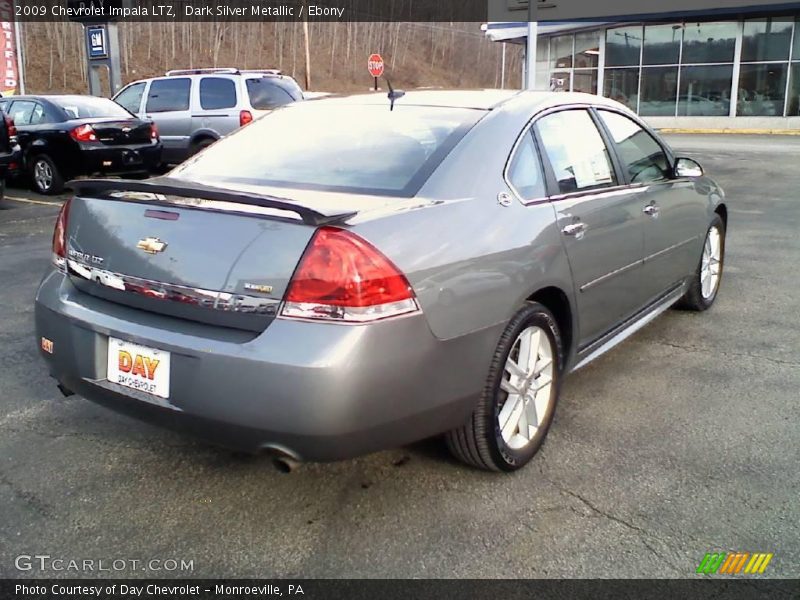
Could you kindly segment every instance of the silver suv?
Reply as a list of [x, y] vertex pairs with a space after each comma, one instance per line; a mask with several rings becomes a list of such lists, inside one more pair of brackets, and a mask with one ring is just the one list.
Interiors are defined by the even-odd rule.
[[242, 70], [231, 68], [169, 70], [165, 76], [133, 82], [118, 92], [112, 99], [138, 117], [154, 121], [158, 127], [163, 146], [163, 161], [168, 164], [178, 163], [266, 112], [283, 105], [303, 99], [302, 91], [294, 79], [276, 70]]

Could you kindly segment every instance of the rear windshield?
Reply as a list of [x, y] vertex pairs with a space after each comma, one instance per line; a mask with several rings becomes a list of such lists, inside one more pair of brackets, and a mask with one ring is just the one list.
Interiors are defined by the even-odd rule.
[[270, 110], [298, 100], [302, 98], [302, 92], [296, 83], [294, 86], [276, 83], [275, 80], [265, 77], [258, 78], [247, 78], [246, 85], [252, 107], [257, 110]]
[[404, 196], [413, 196], [445, 156], [485, 112], [469, 109], [397, 105], [392, 112], [387, 105], [331, 105], [323, 103], [297, 103], [270, 113], [217, 143], [173, 171], [172, 176], [219, 186], [226, 182], [257, 185]]
[[120, 118], [129, 119], [133, 115], [113, 101], [105, 98], [85, 97], [75, 97], [67, 97], [57, 98], [51, 97], [50, 100], [65, 111], [69, 119], [96, 118]]

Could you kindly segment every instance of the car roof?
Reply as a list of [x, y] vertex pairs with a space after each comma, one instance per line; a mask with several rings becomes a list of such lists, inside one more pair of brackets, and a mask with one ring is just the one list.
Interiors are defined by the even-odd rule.
[[[569, 104], [586, 104], [604, 106], [612, 106], [618, 108], [623, 105], [613, 100], [592, 94], [575, 92], [553, 92], [547, 91], [487, 89], [483, 90], [414, 90], [405, 92], [404, 96], [396, 100], [396, 106], [425, 106], [490, 110], [504, 109], [513, 110], [527, 110]], [[334, 104], [388, 105], [386, 93], [374, 93], [345, 96], [334, 96], [315, 100], [315, 104], [320, 103], [324, 105]]]
[[63, 101], [67, 102], [72, 101], [89, 99], [102, 100], [110, 100], [104, 97], [85, 94], [84, 95], [76, 94], [46, 94], [44, 95], [17, 95], [4, 97], [5, 100], [34, 100], [57, 101]]

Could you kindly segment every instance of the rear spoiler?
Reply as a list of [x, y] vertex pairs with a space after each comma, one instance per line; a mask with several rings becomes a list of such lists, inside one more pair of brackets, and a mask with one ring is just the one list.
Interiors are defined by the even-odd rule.
[[[193, 182], [186, 182], [159, 177], [149, 180], [101, 179], [83, 179], [70, 181], [67, 185], [75, 191], [76, 195], [101, 198], [109, 196], [109, 192], [138, 192], [235, 203], [295, 212], [306, 225], [319, 226], [346, 220], [358, 213], [353, 211], [340, 213], [328, 211], [324, 212], [301, 205], [292, 200], [274, 196], [227, 190]], [[125, 198], [115, 197], [114, 200], [133, 201], [142, 200], [139, 198]]]

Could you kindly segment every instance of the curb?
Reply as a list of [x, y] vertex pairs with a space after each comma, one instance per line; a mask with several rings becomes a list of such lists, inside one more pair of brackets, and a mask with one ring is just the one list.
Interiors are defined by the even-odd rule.
[[800, 130], [794, 129], [721, 129], [699, 128], [658, 128], [659, 133], [676, 134], [727, 134], [750, 135], [777, 135], [800, 136]]

